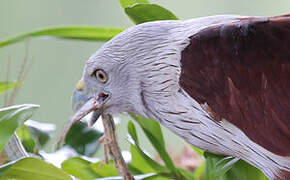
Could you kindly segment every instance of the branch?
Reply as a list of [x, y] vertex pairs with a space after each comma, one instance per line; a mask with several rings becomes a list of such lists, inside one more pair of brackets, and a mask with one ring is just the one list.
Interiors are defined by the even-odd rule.
[[114, 162], [114, 164], [120, 175], [121, 176], [122, 176], [124, 180], [134, 180], [134, 178], [130, 172], [123, 158], [119, 147], [118, 144], [116, 136], [116, 130], [114, 122], [112, 116], [108, 114], [107, 115], [103, 114], [102, 117], [103, 124], [105, 132], [105, 141], [104, 145], [105, 149], [105, 153], [108, 151]]

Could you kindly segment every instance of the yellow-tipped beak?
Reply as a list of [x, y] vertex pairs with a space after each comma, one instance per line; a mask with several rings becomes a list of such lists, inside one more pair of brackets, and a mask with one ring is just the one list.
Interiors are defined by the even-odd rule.
[[78, 91], [82, 91], [84, 87], [84, 84], [82, 80], [79, 80], [77, 84], [76, 83], [76, 88]]

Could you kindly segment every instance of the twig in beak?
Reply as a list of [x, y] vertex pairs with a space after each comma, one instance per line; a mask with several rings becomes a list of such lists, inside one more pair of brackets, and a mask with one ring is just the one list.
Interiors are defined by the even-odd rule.
[[124, 180], [134, 180], [134, 178], [130, 172], [124, 160], [117, 142], [115, 125], [113, 119], [111, 115], [107, 114], [102, 114], [102, 118], [104, 129], [105, 138], [104, 142], [107, 144], [104, 144], [105, 150], [105, 151], [109, 152], [109, 153], [112, 158], [114, 162], [115, 167], [118, 171], [121, 177], [122, 176]]

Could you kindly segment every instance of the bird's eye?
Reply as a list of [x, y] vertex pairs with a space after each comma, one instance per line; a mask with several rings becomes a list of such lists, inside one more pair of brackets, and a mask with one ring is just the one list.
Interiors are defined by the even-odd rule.
[[102, 70], [102, 69], [98, 69], [94, 72], [94, 76], [98, 79], [97, 80], [103, 83], [106, 83], [108, 79], [107, 75], [106, 75], [105, 71]]

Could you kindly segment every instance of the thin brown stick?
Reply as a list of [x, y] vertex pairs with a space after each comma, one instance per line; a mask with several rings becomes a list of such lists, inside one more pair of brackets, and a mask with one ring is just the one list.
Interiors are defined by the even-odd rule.
[[122, 176], [124, 180], [134, 180], [134, 178], [130, 172], [124, 160], [119, 147], [118, 144], [116, 136], [116, 130], [114, 122], [112, 116], [108, 114], [103, 114], [102, 116], [103, 124], [105, 132], [104, 131], [105, 137], [105, 146], [106, 150], [104, 151], [108, 151], [110, 155], [114, 162], [114, 164], [120, 175], [121, 176]]
[[6, 83], [5, 90], [5, 94], [4, 99], [5, 97], [4, 102], [4, 106], [7, 106], [8, 104], [8, 92], [6, 91], [8, 88], [9, 81], [10, 79], [10, 75], [9, 77], [10, 73], [10, 67], [11, 61], [11, 57], [9, 54], [7, 67], [6, 78]]
[[[17, 82], [23, 82], [24, 79], [26, 74], [27, 74], [26, 70], [28, 62], [29, 58], [28, 60], [29, 54], [29, 40], [27, 40], [25, 48], [25, 56], [21, 65], [21, 67], [19, 73], [18, 72]], [[8, 105], [12, 105], [16, 97], [18, 92], [19, 92], [21, 86], [18, 86], [14, 88], [11, 94], [10, 98], [8, 102]]]
[[[19, 159], [19, 158], [28, 157], [28, 155], [26, 151], [21, 142], [17, 136], [16, 132], [15, 131], [9, 142], [6, 146], [4, 150], [4, 154], [5, 154], [9, 157], [7, 158], [13, 161]], [[19, 71], [17, 79], [18, 82], [22, 82], [27, 74], [27, 71], [29, 70], [26, 70], [28, 61], [29, 51], [29, 44], [27, 40], [25, 52], [25, 56], [21, 65], [20, 71]], [[7, 98], [5, 104], [6, 106], [11, 105], [12, 105], [16, 97], [18, 92], [19, 92], [20, 86], [16, 86], [12, 91], [10, 98], [6, 97]], [[7, 74], [7, 79], [9, 79], [8, 75], [10, 74], [10, 63], [9, 61], [9, 66]]]

